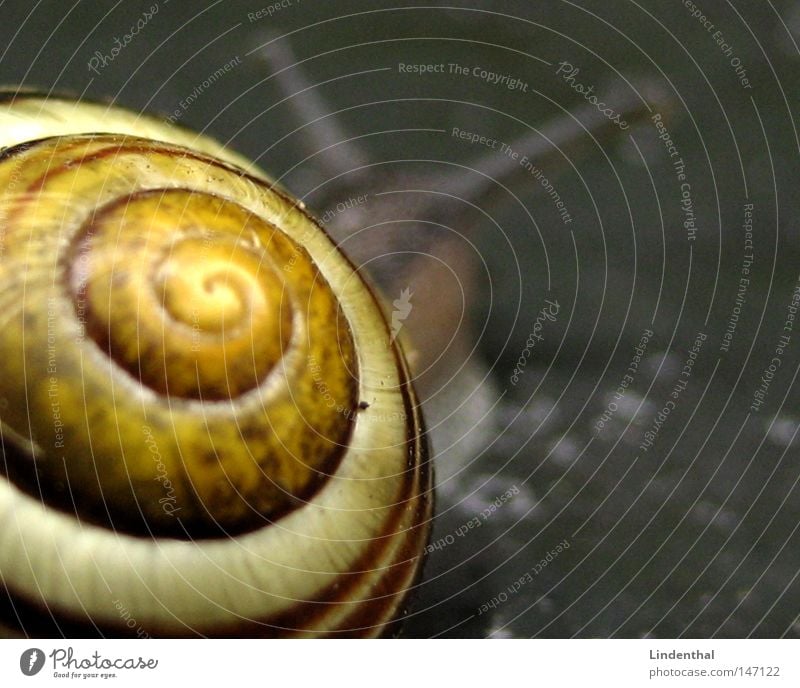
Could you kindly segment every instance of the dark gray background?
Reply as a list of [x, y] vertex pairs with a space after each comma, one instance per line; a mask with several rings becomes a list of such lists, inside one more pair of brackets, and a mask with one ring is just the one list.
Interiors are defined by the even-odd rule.
[[[137, 110], [170, 113], [210, 74], [238, 55], [243, 62], [219, 79], [184, 112], [180, 123], [207, 131], [257, 160], [296, 193], [304, 195], [316, 182], [315, 159], [294, 167], [307, 156], [307, 131], [282, 94], [258, 46], [276, 39], [292, 49], [315, 88], [350, 136], [361, 136], [371, 161], [422, 158], [467, 164], [482, 151], [442, 133], [397, 134], [394, 128], [467, 129], [509, 141], [581, 104], [581, 98], [558, 78], [552, 65], [564, 59], [581, 68], [580, 80], [606, 95], [656, 87], [670, 103], [669, 128], [686, 162], [700, 230], [691, 250], [683, 229], [678, 186], [654, 127], [647, 122], [624, 133], [612, 131], [541, 164], [576, 219], [563, 226], [549, 198], [522, 172], [507, 180], [538, 226], [508, 193], [479, 199], [496, 224], [476, 217], [464, 231], [484, 259], [467, 308], [477, 364], [491, 371], [489, 393], [501, 395], [479, 453], [467, 442], [447, 455], [467, 467], [440, 490], [434, 541], [454, 533], [513, 484], [522, 492], [475, 530], [432, 554], [405, 629], [406, 636], [600, 636], [800, 636], [800, 511], [797, 388], [800, 332], [795, 332], [761, 411], [750, 414], [749, 406], [778, 337], [798, 274], [798, 53], [800, 6], [794, 1], [697, 0], [743, 61], [753, 89], [742, 89], [726, 57], [681, 1], [510, 1], [444, 3], [295, 1], [272, 16], [251, 23], [247, 16], [270, 2], [163, 2], [149, 24], [98, 76], [86, 67], [95, 51], [107, 52], [153, 2], [49, 2], [0, 4], [0, 82], [114, 101]], [[394, 71], [355, 74], [401, 61], [479, 64], [528, 81], [532, 92], [518, 93], [479, 81], [439, 75], [404, 77]], [[730, 353], [718, 349], [736, 297], [743, 248], [742, 205], [754, 203], [755, 268]], [[593, 428], [632, 357], [632, 348], [648, 326], [656, 332], [635, 382], [609, 433], [593, 439]], [[637, 451], [642, 435], [667, 399], [693, 341], [700, 330], [708, 336], [687, 388], [649, 453]], [[563, 309], [515, 387], [508, 380], [546, 296], [559, 299]], [[514, 594], [507, 590], [565, 538], [571, 545]], [[480, 615], [480, 606], [506, 592], [508, 600]], [[436, 175], [439, 165], [420, 165], [420, 174]]]

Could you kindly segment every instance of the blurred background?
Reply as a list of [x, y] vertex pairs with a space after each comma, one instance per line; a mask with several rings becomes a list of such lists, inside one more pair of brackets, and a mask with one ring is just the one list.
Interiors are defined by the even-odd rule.
[[436, 514], [429, 558], [402, 631], [409, 637], [800, 637], [800, 454], [797, 443], [800, 324], [793, 320], [800, 270], [798, 121], [800, 4], [794, 0], [566, 1], [359, 2], [347, 0], [83, 2], [4, 2], [0, 8], [0, 82], [121, 104], [210, 134], [250, 157], [306, 203], [385, 296], [386, 313], [403, 312], [401, 338], [411, 358], [429, 425], [438, 485]]

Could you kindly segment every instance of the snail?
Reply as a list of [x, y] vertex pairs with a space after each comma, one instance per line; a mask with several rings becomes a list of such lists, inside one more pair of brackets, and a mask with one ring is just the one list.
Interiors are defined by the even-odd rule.
[[0, 607], [0, 627], [6, 635], [201, 636], [374, 636], [392, 632], [420, 573], [433, 504], [423, 422], [407, 366], [371, 288], [299, 202], [273, 184], [256, 166], [209, 138], [121, 108], [59, 98], [8, 92], [0, 94], [0, 318], [0, 435], [3, 457], [0, 487], [0, 578], [5, 590]]

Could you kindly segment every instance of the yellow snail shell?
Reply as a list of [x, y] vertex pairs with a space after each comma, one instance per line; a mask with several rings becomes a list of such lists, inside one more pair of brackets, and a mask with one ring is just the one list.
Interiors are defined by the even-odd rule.
[[402, 354], [391, 342], [387, 325], [370, 289], [300, 203], [278, 190], [251, 164], [206, 137], [116, 108], [62, 99], [6, 94], [0, 105], [0, 411], [5, 477], [0, 483], [0, 572], [11, 611], [1, 620], [7, 633], [36, 634], [38, 615], [56, 622], [47, 632], [177, 636], [380, 635], [403, 612], [406, 595], [419, 573], [430, 521], [431, 486], [422, 421]]

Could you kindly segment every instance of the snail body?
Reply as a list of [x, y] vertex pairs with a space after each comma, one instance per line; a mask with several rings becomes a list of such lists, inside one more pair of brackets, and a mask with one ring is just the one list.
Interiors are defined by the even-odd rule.
[[5, 479], [0, 482], [0, 572], [11, 611], [0, 620], [8, 634], [71, 633], [226, 636], [380, 635], [395, 621], [419, 572], [429, 528], [431, 479], [421, 417], [406, 366], [370, 289], [300, 203], [274, 187], [262, 171], [208, 138], [115, 108], [60, 99], [5, 95], [0, 106], [0, 276], [3, 326], [0, 330], [0, 415]]

